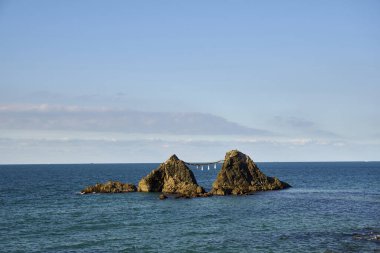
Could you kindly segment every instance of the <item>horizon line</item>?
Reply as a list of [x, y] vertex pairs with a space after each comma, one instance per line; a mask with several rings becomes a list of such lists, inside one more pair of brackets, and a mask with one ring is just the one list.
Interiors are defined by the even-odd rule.
[[[82, 163], [0, 163], [0, 166], [7, 166], [28, 165], [98, 165], [119, 164], [160, 164], [165, 162], [110, 162], [108, 163], [104, 162], [96, 163], [88, 162], [84, 162]], [[380, 160], [327, 160], [325, 161], [253, 161], [256, 163], [340, 163], [338, 162], [347, 163], [359, 163], [357, 162], [367, 163], [380, 162]]]

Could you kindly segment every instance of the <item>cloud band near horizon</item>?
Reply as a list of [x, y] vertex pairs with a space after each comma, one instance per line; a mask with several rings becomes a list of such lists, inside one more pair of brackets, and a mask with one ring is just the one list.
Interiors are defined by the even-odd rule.
[[111, 162], [158, 162], [163, 160], [169, 155], [175, 153], [187, 160], [198, 161], [219, 158], [228, 150], [239, 149], [249, 154], [260, 161], [282, 161], [355, 160], [373, 160], [377, 155], [376, 151], [380, 147], [378, 139], [358, 140], [351, 140], [329, 132], [323, 132], [311, 121], [307, 121], [297, 118], [275, 118], [279, 127], [293, 126], [296, 134], [291, 134], [285, 130], [280, 133], [243, 126], [212, 114], [196, 113], [147, 112], [117, 108], [68, 106], [44, 104], [9, 104], [0, 106], [0, 164], [9, 163], [75, 163], [98, 162], [104, 163]]
[[152, 133], [161, 134], [200, 135], [204, 134], [211, 135], [270, 135], [270, 131], [243, 126], [216, 115], [201, 113], [148, 112], [124, 109], [120, 109], [100, 107], [99, 108], [91, 107], [66, 106], [42, 104], [34, 105], [0, 105], [0, 129], [27, 129], [50, 130], [107, 131], [112, 131], [128, 133], [137, 133], [148, 134]]

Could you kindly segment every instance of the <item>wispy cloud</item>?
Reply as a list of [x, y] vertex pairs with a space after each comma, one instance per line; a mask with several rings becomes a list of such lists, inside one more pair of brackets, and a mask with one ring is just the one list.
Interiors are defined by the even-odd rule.
[[277, 116], [271, 121], [275, 124], [280, 127], [283, 127], [299, 133], [304, 133], [313, 136], [324, 137], [328, 138], [333, 137], [340, 137], [340, 135], [331, 131], [322, 128], [315, 122], [311, 120], [303, 118], [297, 117], [293, 117]]
[[306, 119], [295, 117], [291, 117], [278, 116], [274, 117], [274, 119], [277, 123], [282, 125], [286, 125], [297, 128], [308, 128], [315, 127], [316, 124], [312, 121]]
[[[372, 157], [376, 157], [376, 153], [360, 150], [368, 146], [359, 143], [323, 142], [313, 139], [283, 139], [279, 140], [263, 139], [227, 139], [223, 140], [191, 139], [180, 138], [176, 139], [157, 138], [153, 139], [127, 139], [103, 137], [88, 139], [82, 139], [78, 136], [74, 138], [41, 139], [21, 138], [16, 139], [10, 138], [0, 138], [0, 163], [11, 163], [17, 161], [23, 163], [52, 163], [115, 162], [161, 162], [174, 152], [186, 161], [210, 161], [222, 159], [226, 151], [237, 148], [251, 155], [255, 161], [266, 161], [335, 160], [338, 153], [340, 160], [352, 160], [352, 154], [357, 153], [355, 159], [368, 160]], [[371, 146], [378, 151], [379, 147], [378, 143]]]
[[149, 133], [172, 134], [185, 134], [200, 135], [204, 134], [213, 135], [266, 135], [271, 134], [267, 131], [253, 128], [240, 125], [215, 115], [203, 113], [181, 113], [159, 112], [148, 112], [132, 110], [102, 107], [63, 106], [61, 105], [39, 104], [24, 105], [20, 104], [10, 104], [6, 105], [0, 105], [0, 128], [5, 129], [27, 129], [50, 130], [109, 131], [113, 131], [129, 133]]

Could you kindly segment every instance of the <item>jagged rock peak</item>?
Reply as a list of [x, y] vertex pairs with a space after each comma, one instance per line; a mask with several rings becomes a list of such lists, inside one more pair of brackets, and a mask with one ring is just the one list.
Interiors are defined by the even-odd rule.
[[176, 154], [174, 154], [171, 156], [170, 157], [167, 161], [179, 161], [179, 159]]
[[145, 192], [160, 192], [178, 194], [182, 194], [188, 196], [197, 196], [205, 192], [204, 188], [198, 185], [193, 173], [186, 165], [183, 161], [179, 159], [176, 155], [172, 155], [167, 161], [151, 172], [145, 177], [141, 179], [138, 185], [138, 191]]
[[283, 182], [276, 178], [268, 177], [263, 173], [259, 169], [249, 156], [237, 150], [231, 150], [225, 154], [225, 160], [221, 169], [217, 176], [217, 178], [213, 184], [212, 193], [218, 195], [236, 194], [237, 195], [250, 193], [258, 191], [277, 190], [291, 187], [287, 183]]
[[225, 156], [225, 160], [233, 157], [237, 157], [241, 159], [245, 159], [249, 158], [250, 159], [248, 155], [247, 157], [247, 155], [243, 153], [238, 150], [230, 150], [232, 151], [228, 151]]

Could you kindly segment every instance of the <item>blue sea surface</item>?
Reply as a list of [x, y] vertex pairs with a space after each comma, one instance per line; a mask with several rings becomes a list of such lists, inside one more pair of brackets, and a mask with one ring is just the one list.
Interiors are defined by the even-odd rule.
[[[157, 193], [100, 194], [79, 195], [80, 190], [89, 185], [109, 180], [136, 183], [159, 164], [105, 164], [55, 165], [0, 165], [0, 252], [380, 252], [380, 241], [374, 238], [380, 235], [380, 162], [319, 162], [317, 163], [258, 163], [259, 168], [269, 176], [275, 176], [291, 184], [292, 188], [280, 191], [262, 192], [247, 196], [228, 196], [204, 198], [159, 200]], [[220, 167], [203, 171], [193, 170], [200, 185], [209, 190]]]

